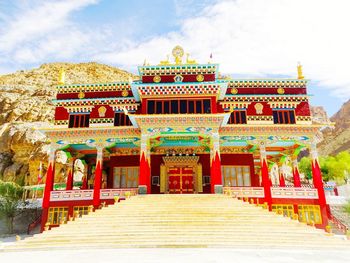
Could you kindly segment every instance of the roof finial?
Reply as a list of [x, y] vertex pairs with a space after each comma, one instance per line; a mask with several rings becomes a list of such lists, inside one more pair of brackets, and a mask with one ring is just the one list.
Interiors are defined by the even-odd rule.
[[189, 59], [190, 54], [188, 53], [186, 53], [186, 64], [196, 64], [197, 63], [196, 60], [193, 60]]
[[300, 62], [298, 62], [297, 69], [298, 75], [298, 79], [304, 79], [303, 73], [302, 70], [302, 64], [301, 66]]
[[169, 59], [169, 55], [167, 55], [167, 59], [162, 61], [160, 61], [160, 65], [169, 65], [170, 63]]
[[184, 51], [182, 47], [178, 45], [173, 48], [172, 53], [175, 59], [175, 64], [182, 64], [182, 58], [184, 54]]
[[64, 85], [65, 83], [65, 71], [62, 67], [59, 72], [58, 80], [58, 84], [60, 85]]

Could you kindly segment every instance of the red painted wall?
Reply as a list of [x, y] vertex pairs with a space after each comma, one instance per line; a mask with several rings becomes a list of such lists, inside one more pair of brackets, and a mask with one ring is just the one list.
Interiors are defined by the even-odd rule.
[[[108, 105], [96, 105], [92, 110], [90, 114], [90, 119], [105, 118], [114, 118], [114, 112], [112, 108]], [[100, 117], [99, 114], [98, 109], [103, 106], [106, 108], [105, 116], [104, 117]]]
[[[248, 116], [255, 115], [259, 116], [268, 115], [272, 115], [272, 110], [270, 106], [267, 102], [253, 102], [248, 106], [247, 110], [247, 114]], [[256, 111], [255, 106], [257, 103], [261, 103], [263, 106], [262, 114], [257, 114]]]
[[55, 108], [55, 120], [68, 120], [69, 116], [68, 110], [63, 107], [59, 106]]
[[295, 111], [297, 116], [310, 116], [311, 114], [310, 115], [310, 110], [309, 103], [307, 102], [301, 102], [297, 107]]
[[250, 168], [251, 182], [252, 186], [259, 186], [259, 179], [254, 173], [254, 162], [253, 155], [251, 154], [221, 154], [221, 165], [241, 165], [250, 166]]

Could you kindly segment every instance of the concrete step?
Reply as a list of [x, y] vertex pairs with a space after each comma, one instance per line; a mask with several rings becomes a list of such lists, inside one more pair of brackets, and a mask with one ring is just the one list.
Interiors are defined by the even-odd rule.
[[120, 203], [103, 208], [61, 226], [18, 242], [13, 246], [6, 246], [6, 250], [49, 249], [70, 248], [74, 247], [87, 248], [101, 248], [184, 247], [245, 247], [249, 246], [260, 247], [271, 247], [331, 248], [350, 247], [348, 242], [329, 236], [325, 232], [268, 211], [254, 205], [222, 195], [146, 195], [144, 196], [134, 196]]

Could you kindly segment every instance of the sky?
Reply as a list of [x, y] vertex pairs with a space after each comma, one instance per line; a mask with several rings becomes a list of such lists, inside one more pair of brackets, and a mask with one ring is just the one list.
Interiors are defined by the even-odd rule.
[[142, 65], [145, 59], [151, 64], [165, 59], [175, 45], [181, 45], [190, 56], [201, 63], [207, 63], [211, 53], [213, 62], [220, 64], [220, 72], [233, 78], [255, 78], [276, 77], [295, 78], [297, 74], [296, 66], [299, 61], [303, 65], [304, 76], [309, 80], [309, 91], [312, 105], [324, 105], [329, 115], [334, 114], [344, 102], [350, 99], [350, 74], [349, 70], [350, 56], [350, 14], [350, 0], [149, 0], [0, 0], [0, 74], [10, 73], [19, 70], [37, 67], [44, 63], [55, 62], [86, 62], [93, 61], [113, 65], [137, 74], [137, 65]]

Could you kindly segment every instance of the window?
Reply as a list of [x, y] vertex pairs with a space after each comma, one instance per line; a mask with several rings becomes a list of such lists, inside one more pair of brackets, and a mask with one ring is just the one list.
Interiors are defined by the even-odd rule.
[[245, 124], [247, 123], [246, 112], [245, 110], [234, 110], [236, 111], [232, 111], [228, 122], [230, 124]]
[[299, 220], [300, 222], [309, 223], [321, 224], [322, 222], [322, 220], [320, 210], [320, 206], [316, 205], [298, 205]]
[[250, 170], [250, 166], [221, 166], [222, 174], [223, 178], [224, 186], [251, 186]]
[[210, 113], [211, 112], [210, 105], [210, 100], [203, 100], [203, 105], [204, 103], [203, 108], [204, 108], [203, 113]]
[[273, 113], [274, 124], [295, 124], [295, 114], [294, 110], [274, 110]]
[[79, 215], [79, 217], [82, 217], [82, 215], [87, 215], [89, 212], [89, 207], [87, 206], [74, 206], [73, 211], [74, 211], [73, 213], [73, 217], [76, 213], [77, 211]]
[[203, 176], [203, 183], [206, 185], [210, 184], [210, 176]]
[[211, 103], [210, 99], [193, 99], [189, 100], [185, 99], [172, 99], [167, 101], [163, 100], [147, 100], [147, 114], [184, 114], [188, 113], [195, 114], [211, 113]]
[[114, 167], [113, 170], [113, 188], [134, 188], [138, 187], [139, 169], [139, 167]]
[[114, 122], [114, 126], [132, 126], [131, 122], [128, 116], [123, 113], [125, 112], [117, 112], [115, 113]]
[[278, 214], [282, 214], [283, 216], [293, 218], [294, 210], [293, 205], [283, 204], [275, 204], [273, 205], [272, 206], [272, 211], [277, 213]]
[[90, 115], [88, 114], [73, 114], [69, 116], [69, 128], [76, 128], [89, 127], [89, 121]]
[[158, 176], [152, 176], [152, 185], [158, 186], [159, 184], [160, 177]]
[[58, 225], [62, 223], [66, 223], [68, 218], [68, 207], [52, 207], [50, 208], [49, 209], [48, 216], [48, 220], [47, 220], [50, 225]]

